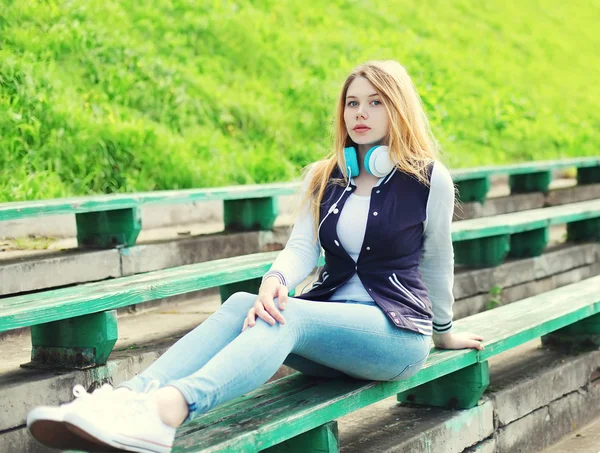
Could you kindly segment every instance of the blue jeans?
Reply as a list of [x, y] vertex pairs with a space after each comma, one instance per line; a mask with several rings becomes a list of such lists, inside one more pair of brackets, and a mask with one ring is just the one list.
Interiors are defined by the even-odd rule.
[[393, 381], [408, 378], [421, 369], [429, 354], [431, 337], [394, 326], [374, 302], [317, 302], [291, 298], [282, 312], [287, 324], [270, 325], [258, 317], [255, 326], [241, 332], [245, 317], [256, 300], [257, 295], [239, 292], [233, 295], [214, 313], [200, 325], [177, 342], [149, 367], [134, 378], [119, 385], [142, 393], [150, 381], [158, 380], [160, 387], [168, 385], [177, 388], [183, 395], [189, 406], [188, 421], [217, 406], [257, 388], [270, 379], [283, 363], [305, 374], [323, 377], [350, 377], [367, 380]]

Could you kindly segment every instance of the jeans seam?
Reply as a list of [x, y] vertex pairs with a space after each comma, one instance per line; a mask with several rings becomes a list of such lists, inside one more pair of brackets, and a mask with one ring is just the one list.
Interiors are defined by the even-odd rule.
[[[366, 333], [383, 337], [390, 337], [395, 338], [404, 337], [402, 338], [412, 337], [412, 335], [408, 335], [404, 332], [400, 331], [398, 335], [394, 334], [382, 333], [374, 332], [372, 331], [345, 326], [319, 321], [315, 322], [315, 323], [326, 326], [332, 327], [336, 327], [341, 329], [350, 330], [358, 332]], [[417, 335], [424, 335], [417, 332], [409, 331]]]

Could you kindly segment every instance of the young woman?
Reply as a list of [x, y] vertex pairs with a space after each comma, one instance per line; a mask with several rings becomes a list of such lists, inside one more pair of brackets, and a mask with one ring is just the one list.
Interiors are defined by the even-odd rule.
[[[99, 449], [109, 446], [136, 452], [169, 452], [178, 426], [211, 409], [262, 385], [284, 364], [309, 375], [391, 381], [406, 379], [419, 371], [427, 359], [432, 339], [437, 348], [452, 349], [469, 348], [482, 349], [481, 336], [452, 333], [453, 252], [450, 227], [454, 203], [454, 186], [448, 171], [438, 160], [436, 145], [415, 87], [404, 68], [395, 61], [370, 61], [355, 68], [345, 81], [338, 101], [333, 152], [327, 159], [314, 163], [304, 179], [303, 202], [289, 241], [264, 278], [257, 294], [235, 293], [212, 316], [178, 342], [146, 370], [113, 390], [109, 385], [89, 395], [80, 386], [74, 389], [76, 401], [56, 408], [38, 407], [29, 414], [28, 425], [35, 438], [53, 447]], [[326, 263], [310, 290], [292, 299], [287, 292], [301, 283], [315, 267], [324, 248]]]

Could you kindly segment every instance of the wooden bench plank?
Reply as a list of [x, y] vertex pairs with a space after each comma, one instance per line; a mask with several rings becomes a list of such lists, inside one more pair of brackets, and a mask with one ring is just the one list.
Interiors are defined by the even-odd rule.
[[300, 186], [299, 182], [258, 185], [246, 185], [222, 187], [218, 188], [143, 192], [131, 194], [118, 194], [102, 195], [22, 202], [0, 203], [0, 221], [11, 220], [34, 216], [96, 212], [140, 207], [145, 204], [171, 204], [200, 202], [220, 200], [239, 200], [244, 199], [272, 197], [295, 194]]
[[[57, 199], [19, 202], [0, 203], [0, 221], [13, 220], [34, 216], [96, 212], [136, 208], [146, 204], [168, 204], [187, 203], [220, 200], [236, 200], [272, 197], [295, 194], [301, 186], [301, 182], [290, 182], [258, 185], [246, 185], [196, 189], [141, 192], [130, 194], [121, 194], [99, 195]], [[454, 182], [459, 182], [502, 174], [511, 175], [525, 174], [561, 168], [588, 168], [600, 166], [600, 157], [591, 157], [508, 165], [479, 167], [467, 169], [460, 169], [451, 171]]]
[[49, 322], [122, 307], [203, 289], [215, 287], [262, 276], [267, 272], [278, 252], [267, 252], [235, 258], [231, 258], [184, 266], [106, 281], [26, 295], [0, 299], [0, 331]]
[[[485, 336], [485, 351], [479, 352], [472, 350], [448, 351], [433, 350], [424, 368], [416, 375], [404, 381], [396, 382], [376, 382], [356, 380], [310, 378], [299, 373], [266, 385], [232, 402], [231, 409], [226, 404], [179, 428], [173, 452], [180, 453], [230, 451], [251, 452], [271, 446], [385, 398], [412, 388], [495, 355], [576, 321], [600, 312], [600, 280], [599, 276], [455, 322], [455, 331], [473, 331]], [[281, 398], [277, 398], [277, 389], [280, 384], [286, 391]]]
[[452, 223], [452, 241], [459, 241], [504, 234], [513, 234], [549, 226], [593, 218], [600, 216], [600, 199], [547, 208], [543, 208], [488, 217], [460, 221]]
[[520, 164], [515, 164], [492, 166], [486, 166], [463, 169], [457, 169], [452, 172], [453, 180], [457, 182], [472, 179], [492, 176], [497, 175], [513, 175], [534, 173], [543, 171], [574, 167], [581, 168], [586, 168], [600, 166], [600, 157], [592, 157], [588, 158], [577, 158], [560, 160], [531, 162]]

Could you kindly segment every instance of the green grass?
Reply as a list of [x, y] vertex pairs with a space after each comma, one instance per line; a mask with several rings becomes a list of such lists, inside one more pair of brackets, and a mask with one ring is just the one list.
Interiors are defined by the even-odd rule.
[[281, 181], [297, 177], [301, 167], [327, 153], [333, 108], [343, 78], [355, 64], [371, 58], [395, 58], [405, 65], [413, 77], [450, 166], [458, 167], [598, 154], [600, 139], [600, 87], [593, 75], [598, 73], [600, 36], [596, 31], [600, 8], [599, 0], [491, 1], [314, 1], [192, 1], [74, 0], [66, 1], [0, 0], [0, 201], [7, 201], [89, 194]]

